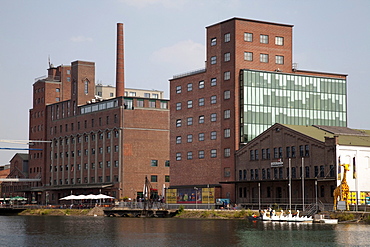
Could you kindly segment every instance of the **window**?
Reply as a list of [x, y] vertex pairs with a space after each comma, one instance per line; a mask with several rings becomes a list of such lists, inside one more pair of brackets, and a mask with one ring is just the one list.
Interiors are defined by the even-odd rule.
[[156, 108], [156, 101], [154, 100], [149, 100], [149, 107], [152, 108]]
[[181, 110], [182, 106], [181, 107], [181, 102], [177, 102], [179, 103], [176, 103], [176, 110]]
[[60, 97], [56, 97], [56, 102], [59, 102], [60, 101]]
[[188, 126], [193, 124], [193, 118], [192, 117], [188, 117], [187, 120], [187, 124]]
[[266, 150], [264, 149], [262, 149], [262, 160], [265, 160], [266, 158]]
[[216, 86], [217, 84], [217, 79], [216, 78], [212, 78], [211, 81], [210, 85], [212, 86]]
[[193, 83], [188, 83], [187, 86], [187, 91], [192, 91], [192, 87], [193, 89], [192, 84]]
[[228, 129], [224, 129], [224, 138], [230, 138], [230, 128], [226, 128]]
[[260, 62], [264, 63], [268, 63], [269, 57], [268, 59], [268, 54], [260, 54]]
[[230, 42], [230, 33], [226, 33], [224, 36], [224, 41], [226, 42]]
[[230, 157], [230, 148], [225, 148], [224, 151], [224, 156], [225, 158]]
[[150, 98], [150, 93], [144, 93], [144, 97], [149, 98]]
[[181, 136], [177, 136], [176, 139], [176, 144], [181, 144], [182, 142], [182, 137]]
[[187, 108], [192, 108], [193, 106], [193, 101], [192, 100], [188, 100], [187, 103]]
[[228, 52], [224, 54], [224, 60], [225, 62], [230, 61], [230, 52]]
[[253, 53], [251, 52], [244, 52], [244, 60], [249, 61], [253, 61]]
[[255, 156], [253, 155], [255, 155], [254, 150], [250, 150], [250, 160], [255, 160]]
[[230, 110], [228, 109], [229, 110], [224, 110], [224, 119], [229, 119], [230, 117]]
[[87, 94], [88, 94], [88, 82], [89, 84], [88, 80], [85, 80], [84, 83], [84, 93]]
[[217, 102], [217, 97], [218, 96], [215, 95], [211, 96], [210, 100], [211, 104], [216, 104]]
[[152, 94], [152, 98], [158, 99], [159, 97], [159, 95], [154, 93]]
[[224, 71], [224, 80], [230, 80], [230, 71], [226, 71], [225, 73]]
[[181, 93], [182, 90], [181, 86], [177, 86], [176, 88], [176, 92], [177, 94]]
[[266, 179], [266, 170], [264, 169], [262, 169], [262, 179]]
[[144, 107], [144, 100], [140, 99], [138, 99], [137, 102], [136, 106], [139, 107]]
[[266, 173], [267, 176], [266, 177], [267, 179], [271, 179], [271, 172], [270, 168], [267, 168]]
[[56, 92], [60, 92], [60, 88], [56, 88]]
[[188, 160], [192, 160], [193, 158], [193, 154], [190, 150], [188, 153], [187, 151], [187, 158]]
[[210, 157], [212, 158], [216, 158], [217, 156], [217, 150], [216, 149], [212, 149], [210, 152]]
[[227, 168], [224, 168], [224, 177], [230, 177], [231, 176], [231, 172], [229, 167], [225, 167]]
[[193, 136], [194, 135], [190, 134], [188, 135], [187, 136], [187, 142], [190, 143], [193, 141]]
[[211, 59], [211, 64], [216, 64], [217, 62], [217, 57], [216, 56], [212, 56]]
[[275, 63], [278, 64], [284, 64], [284, 56], [276, 55], [275, 58]]
[[204, 141], [204, 133], [199, 133], [198, 136], [198, 141]]
[[319, 174], [319, 171], [318, 166], [314, 166], [314, 177], [316, 177], [317, 178]]
[[198, 153], [198, 158], [200, 159], [204, 159], [204, 150], [199, 150]]
[[130, 92], [129, 95], [132, 96], [136, 96], [136, 92]]
[[300, 145], [299, 148], [300, 157], [303, 157], [304, 155], [304, 146], [302, 145]]
[[274, 158], [278, 158], [278, 148], [274, 148]]
[[283, 154], [282, 147], [279, 147], [279, 158], [283, 158]]
[[203, 81], [199, 81], [198, 85], [199, 89], [205, 88], [204, 87], [204, 81], [202, 80]]
[[169, 175], [165, 175], [165, 182], [170, 182], [170, 176]]
[[204, 98], [199, 98], [198, 103], [199, 106], [204, 106]]
[[158, 160], [151, 160], [151, 166], [153, 167], [157, 167], [158, 165]]
[[202, 116], [199, 116], [199, 120], [198, 123], [200, 124], [204, 123], [205, 120], [204, 115], [200, 115]]
[[106, 162], [107, 168], [111, 167], [111, 162], [109, 161]]
[[151, 175], [151, 182], [157, 182], [157, 175]]
[[291, 149], [291, 157], [296, 157], [296, 150], [295, 146], [292, 146]]
[[216, 140], [217, 138], [217, 132], [216, 131], [212, 131], [210, 137], [211, 140]]
[[217, 39], [216, 38], [212, 38], [211, 41], [211, 46], [215, 46], [217, 43]]
[[182, 159], [181, 153], [176, 153], [176, 160], [179, 161]]
[[305, 156], [309, 156], [309, 145], [305, 145]]
[[217, 114], [216, 113], [212, 113], [210, 117], [210, 121], [213, 122], [217, 121]]
[[262, 35], [261, 33], [260, 38], [260, 43], [267, 44], [269, 43], [268, 38], [269, 38], [268, 35]]
[[305, 178], [309, 178], [310, 176], [310, 172], [309, 168], [311, 167], [307, 166], [305, 168]]
[[224, 99], [230, 99], [230, 90], [226, 90], [225, 92], [224, 90]]
[[181, 119], [177, 119], [176, 122], [176, 127], [181, 127], [182, 125], [182, 120]]
[[290, 156], [290, 147], [286, 147], [286, 157], [289, 158]]
[[167, 104], [169, 104], [165, 101], [161, 101], [160, 104], [160, 108], [163, 109], [167, 109]]
[[171, 161], [167, 160], [165, 162], [165, 167], [170, 167], [170, 162]]
[[258, 160], [259, 160], [259, 154], [258, 150], [255, 150], [255, 159]]
[[275, 37], [275, 45], [280, 45], [280, 46], [284, 45], [284, 38], [282, 37], [277, 37], [279, 36]]
[[252, 42], [253, 40], [253, 34], [251, 33], [244, 33], [244, 41], [248, 42]]
[[320, 167], [320, 177], [325, 177], [325, 172], [324, 167], [322, 164]]

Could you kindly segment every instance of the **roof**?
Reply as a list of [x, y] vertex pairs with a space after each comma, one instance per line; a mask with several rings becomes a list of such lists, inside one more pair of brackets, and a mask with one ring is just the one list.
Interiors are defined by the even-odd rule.
[[325, 137], [334, 138], [336, 135], [338, 138], [338, 145], [359, 146], [365, 146], [370, 147], [370, 130], [364, 130], [352, 129], [347, 127], [329, 126], [316, 125], [310, 126], [291, 125], [287, 125], [281, 124], [284, 126], [291, 129], [318, 140], [324, 142], [325, 142]]
[[276, 25], [283, 26], [292, 27], [295, 25], [288, 24], [284, 24], [272, 22], [257, 20], [242, 18], [238, 17], [234, 17], [211, 25], [206, 28], [211, 27], [220, 24], [230, 21], [237, 20], [242, 21], [255, 22], [265, 24]]

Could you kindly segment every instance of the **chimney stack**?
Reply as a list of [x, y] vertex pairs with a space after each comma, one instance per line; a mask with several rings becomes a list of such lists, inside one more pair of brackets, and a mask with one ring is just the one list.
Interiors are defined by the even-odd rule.
[[123, 27], [123, 23], [117, 23], [117, 47], [116, 68], [116, 97], [120, 97], [124, 96], [124, 88], [125, 90], [124, 83], [124, 44]]

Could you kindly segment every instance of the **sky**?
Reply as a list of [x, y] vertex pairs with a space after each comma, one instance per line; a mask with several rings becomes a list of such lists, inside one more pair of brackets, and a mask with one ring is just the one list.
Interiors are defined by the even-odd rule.
[[[169, 97], [169, 79], [175, 75], [203, 68], [205, 63], [205, 35], [206, 27], [230, 18], [237, 17], [294, 25], [293, 32], [293, 62], [298, 64], [298, 69], [303, 70], [348, 74], [347, 96], [348, 116], [348, 128], [370, 129], [370, 77], [366, 76], [370, 66], [370, 0], [364, 0], [225, 0], [74, 0], [54, 1], [0, 0], [0, 93], [0, 140], [28, 140], [28, 129], [29, 111], [32, 107], [32, 86], [36, 78], [47, 74], [48, 56], [54, 66], [67, 65], [76, 60], [95, 61], [96, 83], [107, 85], [115, 85], [116, 23], [120, 22], [124, 23], [125, 49], [125, 85], [130, 88], [153, 89], [165, 91], [165, 98]], [[17, 151], [0, 150], [0, 165], [7, 164]], [[27, 148], [27, 146], [0, 142], [0, 147], [12, 147]]]

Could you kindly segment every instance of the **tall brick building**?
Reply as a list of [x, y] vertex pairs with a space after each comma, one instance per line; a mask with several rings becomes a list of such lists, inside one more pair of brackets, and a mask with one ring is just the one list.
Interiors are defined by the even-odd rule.
[[[142, 193], [144, 182], [146, 175], [152, 183], [153, 188], [162, 194], [162, 188], [169, 186], [169, 106], [168, 101], [160, 97], [147, 97], [125, 96], [124, 69], [123, 24], [118, 23], [117, 28], [117, 59], [115, 96], [104, 98], [96, 94], [95, 77], [95, 63], [85, 61], [74, 61], [68, 66], [63, 65], [56, 67], [50, 64], [47, 77], [37, 79], [33, 86], [33, 107], [30, 111], [29, 139], [43, 141], [33, 143], [32, 148], [41, 150], [32, 150], [29, 154], [29, 178], [40, 178], [40, 182], [32, 183], [27, 195], [32, 201], [40, 203], [57, 203], [60, 198], [71, 193], [77, 194], [106, 193], [117, 198], [128, 197], [135, 198]], [[111, 91], [108, 96], [113, 96]]]
[[316, 124], [334, 126], [347, 126], [346, 103], [346, 75], [298, 70], [293, 63], [292, 50], [292, 25], [281, 24], [240, 18], [233, 18], [207, 27], [206, 48], [206, 68], [174, 76], [170, 81], [171, 114], [170, 121], [170, 130], [171, 188], [177, 189], [178, 198], [183, 193], [189, 194], [197, 193], [199, 188], [214, 188], [215, 197], [235, 199], [235, 152], [241, 147], [275, 123], [306, 125]]

